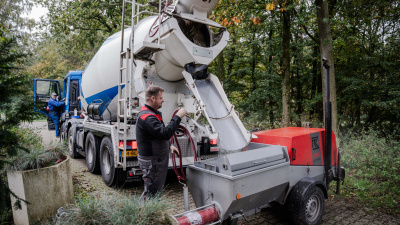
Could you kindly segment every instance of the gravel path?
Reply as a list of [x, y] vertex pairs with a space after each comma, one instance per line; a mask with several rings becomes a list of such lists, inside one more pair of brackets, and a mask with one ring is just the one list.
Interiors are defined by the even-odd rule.
[[[325, 212], [323, 216], [321, 224], [344, 224], [342, 225], [353, 224], [359, 225], [368, 224], [400, 224], [400, 217], [390, 215], [365, 207], [360, 207], [356, 204], [342, 197], [335, 198], [331, 198], [325, 201]], [[133, 193], [140, 195], [143, 190], [143, 182], [133, 182], [129, 183], [122, 189], [111, 188], [106, 186], [103, 181], [101, 175], [88, 172], [86, 166], [85, 159], [72, 159], [73, 180], [75, 186], [87, 193], [98, 195], [104, 193], [112, 193], [128, 195]], [[274, 207], [261, 211], [260, 213], [247, 217], [248, 221], [243, 221], [240, 223], [244, 225], [259, 224], [291, 224], [287, 221], [288, 215], [279, 207]], [[167, 211], [171, 214], [176, 214], [184, 211], [182, 185], [178, 183], [174, 174], [170, 171], [167, 180], [167, 186], [164, 193], [167, 193], [167, 198], [173, 207]], [[41, 128], [41, 134], [46, 144], [52, 141], [57, 141], [54, 131], [48, 131], [45, 122], [35, 122], [30, 125]], [[191, 198], [191, 209], [196, 208]]]

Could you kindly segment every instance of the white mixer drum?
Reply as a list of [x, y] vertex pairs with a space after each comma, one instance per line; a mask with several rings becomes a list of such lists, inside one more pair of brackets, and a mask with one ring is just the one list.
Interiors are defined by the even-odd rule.
[[[83, 99], [82, 104], [86, 111], [88, 104], [95, 102], [103, 102], [104, 105], [100, 108], [102, 112], [101, 115], [104, 120], [109, 120], [116, 121], [117, 117], [117, 104], [116, 97], [118, 93], [118, 80], [120, 65], [120, 57], [119, 57], [121, 46], [121, 32], [118, 32], [107, 39], [100, 48], [85, 69], [82, 78], [82, 95]], [[128, 46], [131, 29], [126, 29], [124, 33], [124, 46]]]
[[[101, 107], [101, 115], [104, 120], [117, 121], [117, 113], [118, 77], [120, 73], [120, 61], [121, 39], [121, 32], [118, 32], [109, 37], [103, 44], [87, 66], [84, 71], [82, 78], [82, 95], [83, 99], [82, 104], [85, 110], [87, 110], [87, 106], [91, 103], [103, 102], [104, 106]], [[140, 21], [135, 30], [134, 38], [136, 43], [142, 42], [148, 33], [149, 30], [156, 17], [152, 16], [153, 17], [148, 17]], [[124, 49], [129, 48], [131, 29], [129, 28], [124, 30]], [[124, 59], [124, 67], [126, 63]]]

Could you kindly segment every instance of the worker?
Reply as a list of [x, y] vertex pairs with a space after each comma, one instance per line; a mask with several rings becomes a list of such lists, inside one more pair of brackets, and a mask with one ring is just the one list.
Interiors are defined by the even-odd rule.
[[140, 167], [143, 172], [144, 190], [140, 198], [143, 201], [146, 197], [153, 196], [157, 193], [161, 192], [166, 179], [169, 159], [169, 152], [179, 154], [178, 149], [173, 145], [169, 141], [179, 126], [182, 117], [187, 115], [186, 109], [182, 108], [175, 114], [167, 126], [163, 123], [162, 114], [157, 110], [161, 108], [164, 101], [163, 96], [164, 89], [157, 86], [149, 86], [145, 92], [146, 104], [142, 108], [138, 116], [136, 126], [136, 136], [138, 151], [138, 159]]
[[49, 118], [50, 116], [55, 126], [56, 136], [56, 137], [60, 137], [60, 132], [59, 128], [61, 109], [60, 107], [64, 105], [65, 104], [64, 99], [61, 101], [59, 101], [55, 98], [57, 98], [57, 94], [53, 92], [51, 98], [50, 98], [48, 103], [49, 111]]

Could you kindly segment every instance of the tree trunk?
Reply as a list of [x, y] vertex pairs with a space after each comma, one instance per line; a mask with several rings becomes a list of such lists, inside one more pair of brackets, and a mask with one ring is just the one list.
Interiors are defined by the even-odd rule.
[[282, 70], [283, 74], [282, 85], [282, 127], [288, 127], [290, 123], [289, 103], [290, 85], [290, 35], [291, 37], [290, 30], [290, 11], [287, 9], [283, 11], [283, 22], [282, 45], [283, 49], [282, 56]]
[[[328, 2], [324, 0], [315, 0], [315, 4], [317, 9], [317, 13], [318, 29], [320, 44], [320, 52], [321, 58], [325, 57], [330, 68], [330, 91], [331, 89], [330, 97], [332, 104], [332, 110], [331, 108], [332, 116], [332, 130], [338, 138], [337, 130], [338, 132], [338, 125], [337, 104], [336, 89], [335, 76], [334, 61], [333, 52], [332, 39], [329, 16], [328, 6]], [[323, 87], [323, 97], [325, 103], [326, 101], [326, 72], [321, 59], [321, 71]], [[324, 110], [325, 113], [325, 107]]]

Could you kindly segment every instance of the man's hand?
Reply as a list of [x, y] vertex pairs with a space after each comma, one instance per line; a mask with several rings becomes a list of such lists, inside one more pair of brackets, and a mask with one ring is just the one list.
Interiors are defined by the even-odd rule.
[[174, 153], [178, 156], [179, 156], [179, 151], [174, 145], [170, 145], [170, 148], [171, 154]]
[[182, 108], [175, 114], [181, 118], [184, 116], [187, 116], [188, 114], [186, 109], [184, 108]]

